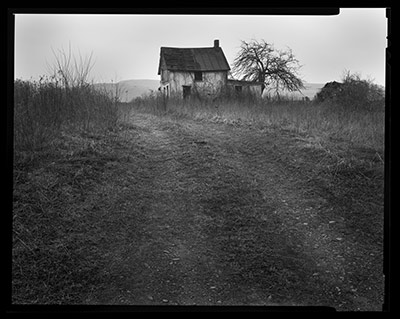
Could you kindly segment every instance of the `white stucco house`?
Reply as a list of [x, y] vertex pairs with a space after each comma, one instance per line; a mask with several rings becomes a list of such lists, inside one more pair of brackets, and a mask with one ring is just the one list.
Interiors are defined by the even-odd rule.
[[214, 45], [210, 47], [184, 48], [166, 47], [161, 47], [158, 73], [161, 77], [159, 90], [167, 96], [174, 95], [180, 96], [184, 98], [194, 95], [205, 97], [214, 97], [220, 94], [226, 90], [231, 90], [237, 93], [248, 91], [261, 95], [261, 83], [241, 81], [228, 79], [229, 65], [222, 49], [219, 45], [219, 40], [214, 40]]

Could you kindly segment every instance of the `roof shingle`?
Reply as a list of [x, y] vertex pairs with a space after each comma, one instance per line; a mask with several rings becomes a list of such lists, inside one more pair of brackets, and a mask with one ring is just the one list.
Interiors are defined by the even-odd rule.
[[183, 48], [161, 47], [160, 56], [160, 61], [158, 74], [160, 74], [162, 59], [164, 62], [163, 67], [169, 70], [180, 71], [226, 71], [230, 70], [229, 65], [221, 48], [219, 47], [189, 48]]

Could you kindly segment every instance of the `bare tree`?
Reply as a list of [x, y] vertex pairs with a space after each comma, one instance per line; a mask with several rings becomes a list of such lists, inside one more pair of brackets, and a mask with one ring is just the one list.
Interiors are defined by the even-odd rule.
[[278, 97], [280, 90], [299, 91], [304, 88], [304, 82], [297, 73], [301, 66], [289, 47], [287, 50], [276, 50], [273, 45], [268, 43], [264, 40], [259, 41], [255, 40], [251, 40], [250, 42], [242, 41], [239, 53], [235, 59], [233, 65], [233, 72], [234, 76], [242, 80], [264, 82], [263, 89], [274, 90]]

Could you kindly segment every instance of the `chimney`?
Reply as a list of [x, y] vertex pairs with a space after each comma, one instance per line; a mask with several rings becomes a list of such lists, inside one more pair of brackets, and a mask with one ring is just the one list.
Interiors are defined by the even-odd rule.
[[214, 41], [214, 48], [218, 48], [219, 46], [219, 41], [220, 40], [216, 39]]

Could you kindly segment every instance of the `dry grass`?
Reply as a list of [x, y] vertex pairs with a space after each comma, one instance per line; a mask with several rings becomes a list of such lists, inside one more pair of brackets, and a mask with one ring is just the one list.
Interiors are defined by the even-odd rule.
[[117, 108], [116, 104], [106, 93], [97, 91], [89, 85], [85, 84], [73, 87], [66, 87], [62, 85], [56, 80], [50, 78], [46, 78], [36, 82], [16, 80], [14, 84], [14, 147], [17, 152], [22, 151], [29, 151], [34, 152], [50, 146], [63, 130], [73, 130], [85, 132], [104, 132], [115, 127], [117, 120]]
[[[271, 213], [278, 208], [277, 194], [294, 194], [296, 189], [304, 207], [325, 197], [324, 211], [329, 219], [340, 216], [344, 218], [349, 236], [358, 229], [363, 240], [357, 248], [364, 252], [372, 246], [377, 257], [380, 252], [376, 247], [381, 235], [376, 229], [380, 229], [383, 194], [383, 152], [384, 112], [363, 111], [346, 112], [327, 104], [303, 104], [299, 102], [265, 104], [259, 101], [222, 101], [210, 102], [170, 100], [164, 110], [164, 101], [154, 96], [128, 104], [120, 104], [117, 110], [105, 97], [82, 92], [76, 100], [65, 100], [64, 89], [45, 84], [25, 84], [16, 99], [16, 139], [14, 159], [12, 301], [16, 304], [59, 304], [90, 303], [92, 296], [102, 294], [103, 285], [128, 285], [117, 275], [131, 272], [130, 265], [122, 263], [120, 254], [131, 251], [148, 243], [148, 238], [141, 233], [148, 220], [137, 222], [142, 216], [142, 205], [150, 203], [156, 213], [160, 204], [181, 203], [184, 211], [189, 192], [193, 197], [192, 206], [200, 203], [208, 214], [210, 236], [221, 249], [232, 257], [226, 256], [227, 268], [238, 272], [231, 275], [236, 282], [262, 284], [287, 282], [276, 286], [282, 295], [294, 293], [292, 288], [301, 289], [303, 273], [312, 273], [297, 255], [272, 249], [280, 244], [275, 237], [262, 237], [266, 231], [276, 232], [277, 224], [260, 223], [254, 199], [260, 200], [258, 184], [267, 182], [264, 189], [270, 191]], [[134, 124], [136, 111], [160, 115], [158, 131], [174, 137], [168, 145], [159, 145], [156, 134], [152, 145], [140, 144], [139, 128]], [[195, 119], [208, 130], [215, 121], [239, 127], [237, 135], [225, 126], [221, 131], [226, 135], [208, 134], [209, 141], [205, 141], [201, 125], [194, 132], [186, 119]], [[290, 183], [285, 178], [282, 183], [268, 182], [267, 173], [262, 168], [266, 162], [281, 165]], [[268, 274], [261, 273], [260, 257], [270, 260]], [[276, 142], [278, 146], [265, 157], [259, 145], [270, 147]], [[155, 198], [154, 180], [158, 179], [165, 182]], [[235, 155], [238, 162], [250, 167], [230, 168]], [[290, 215], [281, 215], [286, 227], [291, 228]], [[153, 127], [141, 127], [142, 135], [151, 135]], [[213, 165], [216, 153], [224, 167]], [[156, 219], [147, 227], [160, 229]], [[289, 183], [294, 192], [280, 188]], [[106, 273], [112, 262], [115, 274]], [[183, 175], [176, 175], [179, 161]], [[361, 286], [365, 285], [360, 278], [352, 278]], [[204, 181], [209, 182], [212, 187], [205, 187]], [[61, 109], [59, 105], [75, 107]], [[313, 286], [307, 283], [311, 295]], [[170, 176], [162, 177], [170, 169]], [[104, 291], [115, 297], [117, 293]], [[330, 211], [331, 206], [338, 209], [334, 212]], [[163, 230], [159, 236], [167, 236]]]
[[360, 146], [374, 149], [382, 159], [384, 144], [384, 108], [380, 107], [374, 110], [357, 109], [345, 108], [339, 105], [318, 102], [312, 103], [306, 103], [299, 101], [269, 102], [265, 100], [249, 99], [240, 100], [234, 99], [215, 101], [201, 101], [197, 100], [187, 101], [180, 99], [171, 99], [166, 101], [158, 96], [151, 96], [146, 98], [138, 99], [125, 107], [126, 111], [130, 109], [160, 115], [167, 114], [178, 119], [187, 118], [234, 124], [251, 125], [257, 127], [286, 129], [291, 131], [316, 137], [323, 141], [332, 139], [346, 141]]
[[112, 152], [114, 147], [115, 135], [111, 132], [117, 129], [117, 111], [115, 102], [102, 92], [95, 91], [88, 85], [81, 85], [67, 88], [54, 79], [44, 78], [37, 82], [15, 80], [14, 91], [14, 164], [12, 273], [13, 303], [72, 303], [77, 300], [81, 301], [82, 293], [89, 290], [98, 283], [98, 270], [102, 261], [93, 238], [98, 238], [100, 230], [93, 228], [96, 211], [92, 208], [100, 202], [98, 192], [93, 189], [104, 182], [103, 172], [108, 164], [116, 159]]
[[96, 221], [99, 207], [109, 204], [104, 202], [99, 186], [106, 182], [103, 172], [109, 163], [118, 160], [112, 152], [113, 137], [101, 135], [87, 135], [79, 133], [62, 133], [54, 143], [54, 149], [35, 153], [35, 156], [17, 157], [14, 163], [13, 226], [13, 267], [12, 272], [13, 304], [35, 304], [70, 303], [81, 302], [82, 294], [88, 293], [98, 285], [102, 259], [97, 247], [98, 238], [103, 234]]

